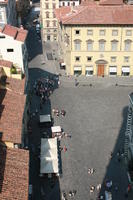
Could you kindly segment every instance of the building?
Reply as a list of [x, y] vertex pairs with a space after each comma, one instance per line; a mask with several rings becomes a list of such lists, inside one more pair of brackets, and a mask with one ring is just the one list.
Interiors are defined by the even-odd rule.
[[125, 140], [124, 151], [125, 159], [127, 167], [127, 171], [129, 180], [129, 182], [133, 184], [133, 128], [132, 124], [133, 118], [133, 94], [132, 92], [129, 96], [129, 104], [127, 116], [127, 122], [125, 134]]
[[59, 7], [66, 6], [78, 6], [80, 4], [80, 0], [59, 0]]
[[60, 58], [66, 65], [66, 71], [68, 75], [83, 75], [90, 76], [94, 75], [99, 76], [133, 76], [133, 11], [133, 6], [124, 4], [122, 0], [100, 0], [99, 4], [93, 1], [87, 2], [82, 2], [80, 6], [73, 7], [73, 10], [69, 7], [62, 7], [55, 10], [55, 13], [58, 20], [58, 41], [60, 52]]
[[27, 34], [28, 34], [27, 30], [21, 29], [23, 28], [18, 28], [13, 26], [7, 25], [6, 24], [2, 30], [1, 29], [0, 36], [0, 55], [1, 59], [6, 60], [13, 62], [13, 65], [17, 68], [21, 69], [24, 75], [25, 73], [26, 77], [26, 83], [27, 85], [28, 75], [28, 54], [26, 46], [26, 42]]
[[17, 25], [16, 10], [16, 1], [14, 0], [0, 0], [0, 27], [4, 27], [5, 24], [9, 24], [13, 26], [16, 26]]
[[26, 16], [27, 16], [28, 13], [30, 9], [30, 0], [16, 0], [16, 9], [17, 13], [18, 25], [20, 25], [24, 23], [26, 21], [24, 21]]
[[25, 93], [25, 79], [22, 79], [22, 78], [21, 74], [14, 74], [10, 73], [13, 65], [13, 63], [5, 60], [0, 60], [0, 77], [1, 75], [0, 84], [0, 113], [1, 117], [0, 120], [0, 124], [1, 130], [0, 139], [7, 147], [18, 148], [22, 148], [28, 145], [28, 138], [27, 123], [29, 119], [28, 112], [27, 112], [29, 108], [29, 104], [26, 97], [27, 97]]
[[133, 4], [133, 0], [127, 0], [128, 5], [129, 4]]
[[24, 137], [25, 135], [25, 128], [27, 125], [26, 121], [27, 117], [26, 115], [27, 113], [26, 108], [27, 108], [25, 100], [26, 100], [26, 95], [24, 95], [25, 87], [25, 79], [22, 80], [21, 74], [12, 74], [13, 63], [9, 61], [4, 60], [0, 60], [0, 199], [5, 199], [12, 200], [16, 199], [21, 200], [28, 200], [29, 196], [29, 151], [22, 149], [25, 145]]
[[41, 0], [40, 3], [40, 15], [42, 27], [42, 31], [43, 41], [56, 41], [57, 39], [57, 20], [54, 13], [54, 9], [58, 8], [59, 6], [59, 1], [57, 0]]
[[29, 194], [29, 190], [28, 192], [29, 186], [29, 152], [25, 150], [21, 149], [17, 149], [6, 147], [0, 142], [0, 199], [2, 200], [6, 199], [11, 200], [17, 199], [15, 200], [28, 200]]

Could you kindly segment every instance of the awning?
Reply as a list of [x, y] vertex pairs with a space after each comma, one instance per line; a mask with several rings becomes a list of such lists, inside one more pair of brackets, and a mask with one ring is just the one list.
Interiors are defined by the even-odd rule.
[[40, 164], [40, 173], [42, 174], [57, 173], [59, 172], [58, 157], [57, 142], [57, 138], [49, 138], [51, 139], [42, 138], [41, 141], [41, 147]]
[[61, 131], [61, 127], [59, 126], [53, 126], [52, 128], [51, 126], [52, 133], [60, 133]]
[[40, 123], [44, 123], [51, 122], [51, 117], [48, 113], [48, 115], [40, 115]]
[[122, 67], [122, 72], [130, 72], [130, 67]]
[[86, 71], [93, 71], [93, 67], [86, 67]]
[[112, 72], [117, 72], [117, 67], [113, 66], [114, 67], [109, 67], [109, 71]]
[[82, 68], [80, 67], [74, 67], [74, 71], [82, 71]]
[[64, 63], [61, 63], [59, 64], [63, 67], [67, 65], [63, 62]]

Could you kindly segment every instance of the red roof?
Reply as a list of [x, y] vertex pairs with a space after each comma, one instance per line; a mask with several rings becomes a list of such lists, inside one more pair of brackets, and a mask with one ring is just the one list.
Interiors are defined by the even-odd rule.
[[0, 199], [3, 200], [27, 200], [28, 198], [28, 193], [29, 175], [29, 152], [25, 150], [19, 149], [7, 148], [1, 145], [0, 143]]
[[13, 37], [15, 40], [19, 41], [24, 42], [27, 36], [28, 32], [28, 31], [21, 28], [19, 28], [6, 24], [2, 31], [1, 32], [6, 35]]
[[[25, 102], [25, 96], [23, 95], [17, 94], [4, 89], [1, 89], [0, 92], [0, 100], [2, 103], [0, 106], [0, 116], [1, 114], [0, 121], [0, 130], [2, 133], [2, 141], [16, 143], [21, 144], [22, 140], [22, 125], [23, 117]], [[4, 99], [1, 98], [5, 97], [4, 98]]]
[[99, 4], [100, 3], [102, 5], [122, 5], [123, 4], [123, 0], [100, 0]]
[[11, 68], [13, 64], [14, 63], [6, 60], [0, 60], [0, 66], [3, 66]]
[[24, 86], [24, 81], [10, 78], [7, 78], [6, 81], [6, 89], [0, 89], [0, 130], [2, 133], [2, 141], [6, 141], [14, 143], [18, 143], [21, 144], [22, 134], [22, 125], [23, 115], [25, 104], [26, 97], [23, 95], [24, 91], [23, 84]]
[[96, 25], [104, 25], [108, 24], [115, 25], [133, 24], [133, 6], [129, 5], [124, 5], [126, 4], [120, 5], [113, 5], [105, 6], [97, 4], [91, 2], [91, 4], [77, 6], [72, 9], [74, 10], [69, 10], [68, 8], [62, 7], [55, 10], [56, 18], [64, 24], [77, 24]]

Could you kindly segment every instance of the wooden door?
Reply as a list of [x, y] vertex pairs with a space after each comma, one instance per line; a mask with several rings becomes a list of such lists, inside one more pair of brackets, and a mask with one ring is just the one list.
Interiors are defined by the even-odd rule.
[[97, 76], [104, 76], [104, 65], [102, 64], [100, 64], [98, 65]]

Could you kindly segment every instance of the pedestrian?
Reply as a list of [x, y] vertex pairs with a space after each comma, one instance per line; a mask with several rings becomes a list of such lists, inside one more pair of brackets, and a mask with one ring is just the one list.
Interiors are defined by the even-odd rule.
[[79, 85], [78, 84], [77, 79], [75, 79], [75, 86]]
[[119, 163], [121, 160], [121, 154], [120, 149], [117, 153], [117, 159]]
[[101, 184], [98, 184], [97, 187], [97, 191], [100, 191], [101, 187]]
[[66, 146], [64, 146], [64, 152], [68, 151], [67, 150]]
[[95, 188], [95, 186], [91, 186], [90, 189], [90, 194], [92, 194], [94, 192]]

